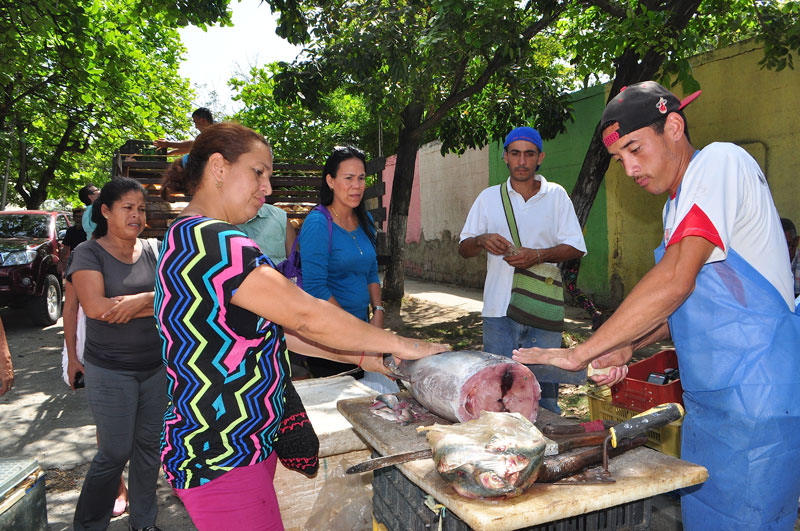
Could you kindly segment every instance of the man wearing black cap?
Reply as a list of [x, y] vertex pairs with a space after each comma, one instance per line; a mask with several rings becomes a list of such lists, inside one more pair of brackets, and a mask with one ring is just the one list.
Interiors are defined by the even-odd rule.
[[700, 93], [696, 93], [682, 102], [658, 83], [646, 82], [627, 87], [608, 104], [601, 120], [604, 145], [635, 183], [653, 194], [669, 193], [663, 213], [664, 235], [656, 254], [656, 265], [639, 282], [609, 320], [589, 340], [573, 349], [525, 349], [515, 352], [514, 359], [529, 363], [549, 363], [566, 369], [581, 369], [594, 360], [595, 368], [613, 367], [608, 375], [592, 376], [597, 383], [611, 385], [624, 378], [633, 350], [671, 336], [678, 356], [686, 415], [682, 427], [681, 458], [703, 465], [709, 470], [709, 479], [703, 484], [685, 490], [682, 499], [683, 526], [687, 529], [792, 529], [797, 518], [797, 505], [800, 494], [800, 377], [800, 311], [796, 311], [786, 242], [766, 180], [756, 161], [734, 143], [713, 143], [698, 151], [690, 143], [682, 109]]
[[[581, 257], [586, 251], [582, 231], [572, 204], [564, 188], [535, 173], [545, 157], [540, 134], [532, 127], [517, 127], [505, 139], [503, 157], [509, 169], [510, 178], [501, 185], [492, 186], [481, 193], [473, 204], [461, 234], [459, 253], [464, 258], [476, 257], [484, 248], [487, 252], [487, 274], [484, 288], [483, 327], [483, 351], [510, 357], [513, 349], [535, 345], [543, 347], [560, 347], [563, 327], [563, 290], [557, 263]], [[545, 408], [560, 414], [557, 402], [559, 383], [582, 384], [587, 380], [584, 372], [576, 373], [538, 364], [531, 367], [541, 386], [542, 394], [539, 404]]]

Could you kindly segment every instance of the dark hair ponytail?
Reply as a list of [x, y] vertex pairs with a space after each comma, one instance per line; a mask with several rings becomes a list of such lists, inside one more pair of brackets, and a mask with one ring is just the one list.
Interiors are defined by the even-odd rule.
[[92, 205], [92, 214], [91, 219], [97, 225], [92, 235], [96, 239], [105, 236], [108, 231], [108, 224], [106, 219], [102, 213], [102, 206], [106, 206], [109, 210], [113, 207], [113, 203], [119, 200], [122, 196], [131, 191], [139, 191], [146, 199], [146, 193], [142, 185], [134, 179], [127, 177], [117, 177], [105, 184], [101, 190], [99, 196]]
[[254, 142], [261, 142], [271, 150], [269, 143], [262, 136], [251, 129], [233, 122], [219, 122], [208, 126], [194, 141], [190, 153], [174, 161], [167, 169], [162, 180], [161, 195], [164, 200], [173, 193], [193, 194], [202, 181], [204, 169], [210, 156], [215, 153], [220, 153], [226, 161], [231, 163], [236, 162], [241, 155], [250, 151]]
[[[331, 175], [335, 180], [340, 164], [344, 161], [355, 158], [361, 160], [366, 170], [366, 156], [364, 152], [353, 146], [336, 146], [331, 154], [327, 159], [323, 168], [319, 194], [320, 202], [323, 206], [328, 206], [332, 204], [334, 196], [333, 190], [328, 186], [326, 176]], [[365, 204], [365, 199], [363, 196], [358, 206], [354, 209], [360, 226], [367, 235], [374, 248], [376, 244], [375, 227], [370, 223]]]

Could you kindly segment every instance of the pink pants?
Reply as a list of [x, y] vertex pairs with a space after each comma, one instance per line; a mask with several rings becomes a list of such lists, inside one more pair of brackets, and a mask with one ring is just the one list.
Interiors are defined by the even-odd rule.
[[187, 489], [173, 489], [177, 496], [181, 499], [198, 531], [222, 531], [226, 530], [245, 531], [257, 530], [284, 531], [273, 482], [277, 459], [274, 451], [267, 459], [255, 465], [238, 467], [203, 485]]

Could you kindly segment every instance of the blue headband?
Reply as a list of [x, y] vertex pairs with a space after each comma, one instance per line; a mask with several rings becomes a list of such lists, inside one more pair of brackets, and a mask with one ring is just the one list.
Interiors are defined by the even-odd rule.
[[182, 158], [182, 165], [185, 169], [186, 168], [189, 154], [185, 154]]
[[510, 143], [521, 140], [530, 142], [537, 146], [537, 147], [541, 153], [543, 150], [543, 145], [541, 136], [538, 131], [530, 127], [517, 127], [509, 133], [505, 140], [504, 149], [506, 149]]

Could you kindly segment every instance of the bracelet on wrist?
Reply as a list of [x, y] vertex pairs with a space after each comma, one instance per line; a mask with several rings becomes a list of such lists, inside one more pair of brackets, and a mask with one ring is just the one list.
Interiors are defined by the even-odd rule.
[[380, 311], [385, 313], [385, 308], [381, 305], [375, 305], [377, 306], [373, 306], [373, 313], [377, 311]]
[[358, 363], [358, 366], [360, 369], [365, 355], [365, 351], [362, 351], [362, 353], [360, 359]]

